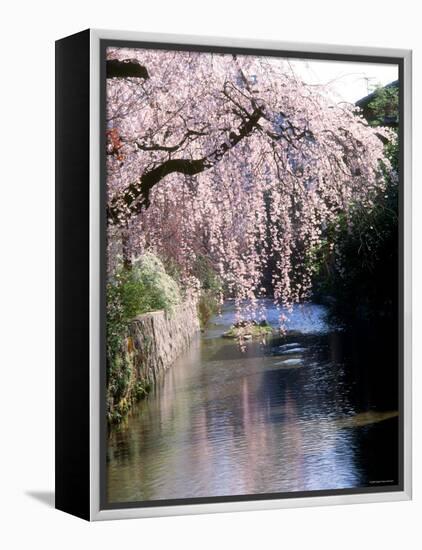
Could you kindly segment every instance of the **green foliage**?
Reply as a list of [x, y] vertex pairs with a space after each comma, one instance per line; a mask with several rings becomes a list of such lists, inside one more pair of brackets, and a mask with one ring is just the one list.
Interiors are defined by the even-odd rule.
[[217, 313], [219, 309], [219, 300], [211, 291], [203, 290], [200, 295], [198, 302], [197, 309], [201, 328], [204, 329], [210, 321], [211, 317]]
[[390, 317], [396, 314], [394, 299], [397, 293], [398, 273], [397, 265], [398, 255], [398, 219], [397, 210], [398, 188], [395, 183], [390, 182], [385, 193], [376, 197], [374, 208], [369, 212], [357, 207], [349, 221], [345, 216], [339, 216], [335, 232], [335, 248], [331, 251], [328, 244], [324, 251], [325, 256], [317, 286], [320, 294], [329, 294], [334, 300], [330, 308], [335, 316], [341, 318], [357, 317], [368, 320], [381, 317]]
[[[326, 229], [324, 241], [317, 254], [318, 273], [315, 282], [315, 295], [320, 296], [328, 295], [332, 298], [330, 310], [333, 316], [340, 320], [356, 318], [372, 321], [397, 317], [398, 267], [398, 190], [397, 176], [399, 161], [399, 146], [398, 139], [385, 144], [385, 151], [393, 169], [393, 175], [383, 167], [386, 184], [386, 189], [375, 196], [373, 208], [369, 211], [356, 204], [349, 215], [340, 214], [334, 224]], [[378, 88], [372, 101], [367, 105], [366, 114], [370, 125], [383, 125], [387, 119], [398, 121], [398, 89], [394, 87]]]
[[368, 103], [367, 108], [368, 112], [367, 117], [368, 121], [371, 126], [381, 126], [385, 125], [386, 121], [391, 120], [398, 122], [399, 102], [399, 91], [397, 87], [393, 86], [387, 87], [377, 86], [374, 92], [374, 98]]
[[200, 255], [197, 256], [193, 271], [193, 275], [200, 281], [202, 289], [211, 291], [215, 294], [219, 294], [222, 289], [221, 281], [214, 269], [210, 260], [205, 256]]
[[220, 300], [223, 290], [221, 281], [208, 258], [204, 256], [197, 256], [193, 274], [200, 282], [201, 291], [200, 294], [197, 307], [201, 328], [205, 328], [212, 316], [218, 312], [220, 305]]
[[161, 261], [155, 256], [151, 254], [146, 254], [135, 263], [131, 269], [120, 268], [107, 285], [107, 354], [110, 359], [121, 353], [121, 344], [127, 328], [128, 322], [138, 315], [144, 313], [163, 309], [169, 311], [181, 301], [180, 289], [175, 281], [167, 274]]
[[133, 357], [128, 352], [126, 344], [126, 340], [122, 333], [122, 339], [119, 341], [118, 350], [113, 350], [114, 354], [110, 355], [112, 351], [108, 346], [107, 352], [107, 414], [109, 422], [118, 422], [123, 419], [128, 412], [136, 396], [133, 391], [135, 383]]
[[136, 380], [136, 369], [134, 363], [133, 343], [128, 334], [128, 327], [131, 320], [138, 315], [151, 311], [162, 310], [171, 311], [173, 307], [181, 302], [181, 294], [178, 284], [167, 274], [161, 261], [155, 256], [151, 254], [146, 254], [129, 269], [121, 267], [107, 285], [107, 379], [108, 401], [108, 417], [111, 422], [120, 421], [127, 413], [133, 401], [145, 396], [150, 391], [151, 385], [148, 380]]
[[117, 288], [122, 309], [123, 318], [127, 321], [143, 313], [159, 310], [164, 310], [168, 311], [181, 302], [181, 293], [178, 285], [166, 272], [162, 263], [157, 257], [149, 253], [144, 255], [141, 259], [134, 263], [131, 269], [123, 269], [117, 273], [113, 283]]
[[261, 338], [269, 335], [273, 332], [272, 328], [267, 321], [256, 322], [255, 320], [251, 322], [243, 322], [237, 325], [232, 326], [228, 331], [223, 334], [223, 338], [238, 339], [248, 339]]

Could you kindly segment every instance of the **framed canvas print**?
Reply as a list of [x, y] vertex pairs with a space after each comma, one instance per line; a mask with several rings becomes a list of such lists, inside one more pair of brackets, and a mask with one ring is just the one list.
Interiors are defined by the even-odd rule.
[[88, 30], [56, 42], [56, 507], [89, 520], [411, 499], [411, 217], [411, 51]]

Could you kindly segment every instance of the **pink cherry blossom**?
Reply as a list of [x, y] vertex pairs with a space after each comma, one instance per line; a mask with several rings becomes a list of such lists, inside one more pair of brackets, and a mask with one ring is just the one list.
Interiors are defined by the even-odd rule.
[[321, 244], [326, 228], [335, 224], [340, 213], [349, 217], [355, 207], [372, 209], [374, 196], [385, 187], [384, 172], [392, 169], [384, 155], [384, 142], [395, 138], [388, 129], [370, 127], [352, 104], [336, 103], [327, 88], [306, 85], [293, 75], [285, 59], [196, 52], [117, 48], [108, 48], [108, 59], [132, 59], [147, 69], [148, 78], [107, 78], [107, 137], [108, 253], [110, 270], [115, 266], [119, 253], [129, 258], [151, 251], [179, 266], [185, 287], [194, 293], [199, 291], [192, 272], [197, 256], [207, 256], [224, 283], [228, 293], [235, 298], [239, 318], [262, 318], [257, 299], [264, 294], [263, 275], [270, 270], [275, 303], [286, 307], [309, 298], [313, 274], [312, 256]]

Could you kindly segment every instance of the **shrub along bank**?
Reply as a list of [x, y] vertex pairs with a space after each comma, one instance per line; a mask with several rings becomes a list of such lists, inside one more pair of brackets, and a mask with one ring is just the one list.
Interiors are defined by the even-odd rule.
[[147, 312], [157, 311], [161, 310], [170, 314], [172, 310], [182, 302], [182, 297], [179, 286], [176, 281], [167, 274], [161, 261], [152, 254], [145, 254], [141, 259], [134, 263], [131, 269], [121, 267], [107, 283], [107, 416], [110, 423], [122, 420], [132, 406], [133, 402], [143, 397], [150, 391], [153, 380], [148, 376], [141, 376], [139, 370], [134, 363], [135, 359], [133, 339], [130, 334], [130, 326], [134, 318]]
[[199, 328], [204, 328], [210, 319], [218, 310], [221, 293], [221, 286], [217, 277], [205, 258], [198, 258], [194, 276], [198, 279], [200, 290], [196, 303], [185, 299], [178, 271], [174, 266], [165, 266], [161, 260], [151, 253], [146, 253], [129, 268], [120, 268], [109, 281], [107, 287], [107, 417], [109, 422], [119, 422], [124, 419], [134, 403], [149, 393], [159, 373], [167, 368], [190, 344], [192, 338]]

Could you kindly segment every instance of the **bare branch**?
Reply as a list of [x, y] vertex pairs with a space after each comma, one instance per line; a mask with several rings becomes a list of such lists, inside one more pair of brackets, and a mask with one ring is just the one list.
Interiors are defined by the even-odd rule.
[[135, 59], [126, 59], [124, 60], [112, 59], [106, 61], [106, 68], [107, 78], [139, 78], [148, 79], [149, 77], [147, 69], [139, 63], [139, 61]]
[[111, 203], [107, 212], [109, 221], [115, 224], [121, 224], [123, 220], [127, 218], [127, 215], [133, 215], [139, 213], [142, 208], [149, 206], [149, 198], [151, 190], [158, 182], [171, 173], [180, 173], [192, 176], [211, 168], [222, 159], [225, 154], [244, 138], [251, 134], [257, 126], [259, 120], [263, 114], [261, 109], [257, 108], [239, 127], [236, 131], [230, 132], [227, 140], [222, 143], [208, 155], [199, 159], [168, 159], [159, 165], [144, 173], [138, 181], [131, 184], [120, 197], [116, 197]]

